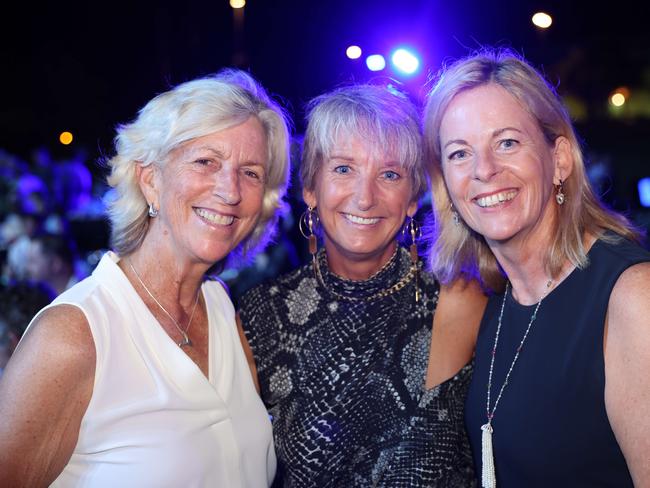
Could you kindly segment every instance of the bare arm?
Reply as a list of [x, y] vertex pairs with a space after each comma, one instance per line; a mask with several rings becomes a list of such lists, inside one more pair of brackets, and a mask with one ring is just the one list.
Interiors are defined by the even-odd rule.
[[236, 319], [240, 340], [247, 359], [248, 364], [250, 369], [254, 384], [259, 395], [260, 389], [259, 382], [256, 365], [253, 353], [247, 340], [244, 333], [241, 321], [239, 314], [237, 314]]
[[642, 263], [627, 269], [618, 280], [611, 294], [606, 322], [605, 343], [605, 372], [606, 376], [605, 395], [606, 410], [614, 433], [624, 455], [635, 485], [639, 487], [650, 487], [650, 276], [650, 263]]
[[486, 297], [478, 284], [474, 281], [458, 280], [450, 284], [441, 286], [439, 299], [434, 316], [429, 360], [425, 387], [430, 388], [450, 378], [460, 370], [472, 357], [480, 324], [487, 301]]
[[31, 327], [12, 357], [0, 382], [0, 467], [4, 486], [19, 487], [33, 487], [48, 486], [61, 472], [69, 460], [77, 441], [81, 421], [92, 395], [95, 370], [95, 346], [86, 318], [76, 306], [59, 305], [44, 312]]

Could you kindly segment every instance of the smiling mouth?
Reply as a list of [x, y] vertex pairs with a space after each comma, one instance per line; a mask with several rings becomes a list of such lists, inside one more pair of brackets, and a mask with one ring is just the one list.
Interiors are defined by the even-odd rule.
[[377, 218], [365, 218], [346, 213], [344, 214], [343, 214], [345, 218], [351, 222], [356, 224], [367, 225], [372, 225], [376, 223], [381, 219]]
[[492, 207], [511, 200], [516, 196], [517, 192], [518, 191], [513, 190], [501, 192], [484, 197], [478, 198], [474, 201], [482, 208], [487, 208]]
[[194, 210], [197, 215], [207, 221], [214, 224], [228, 226], [232, 224], [234, 220], [234, 216], [229, 216], [223, 215], [205, 210], [206, 209], [195, 208]]

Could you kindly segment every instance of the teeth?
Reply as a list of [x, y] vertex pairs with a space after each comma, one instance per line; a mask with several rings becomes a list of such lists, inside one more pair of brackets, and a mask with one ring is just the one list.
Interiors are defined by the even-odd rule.
[[230, 225], [234, 220], [234, 216], [227, 216], [215, 213], [210, 212], [204, 209], [195, 209], [196, 214], [205, 219], [213, 223], [220, 225]]
[[379, 220], [379, 218], [365, 218], [357, 216], [350, 214], [345, 214], [345, 217], [352, 222], [358, 224], [367, 225], [371, 225], [377, 223]]
[[476, 201], [479, 206], [483, 208], [487, 207], [491, 207], [506, 201], [512, 200], [517, 192], [515, 191], [509, 191], [507, 192], [502, 192], [488, 196], [476, 199]]

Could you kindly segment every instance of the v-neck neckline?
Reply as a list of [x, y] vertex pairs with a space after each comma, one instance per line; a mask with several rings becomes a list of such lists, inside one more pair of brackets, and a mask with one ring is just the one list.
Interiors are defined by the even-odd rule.
[[[133, 294], [137, 297], [137, 305], [151, 320], [151, 327], [148, 321], [142, 326], [146, 328], [145, 333], [148, 331], [152, 334], [156, 335], [166, 348], [176, 350], [171, 354], [183, 356], [183, 361], [188, 361], [198, 374], [215, 390], [212, 358], [215, 338], [213, 332], [213, 318], [207, 303], [204, 287], [205, 282], [201, 284], [200, 292], [206, 305], [206, 309], [208, 338], [208, 349], [207, 351], [208, 361], [207, 376], [193, 359], [172, 339], [146, 304], [131, 282], [118, 264], [122, 258], [113, 252], [109, 251], [109, 257], [119, 277]], [[154, 352], [160, 355], [160, 350]]]

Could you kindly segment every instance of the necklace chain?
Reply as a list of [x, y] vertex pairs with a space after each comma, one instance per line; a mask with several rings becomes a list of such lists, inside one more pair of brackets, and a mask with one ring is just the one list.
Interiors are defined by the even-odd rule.
[[[363, 297], [347, 296], [339, 293], [326, 285], [321, 271], [318, 256], [314, 256], [312, 261], [314, 272], [321, 286], [330, 293], [340, 299], [359, 302], [360, 301], [370, 301], [390, 295], [404, 288], [413, 278], [416, 272], [415, 265], [411, 266], [408, 273], [402, 277], [399, 281], [388, 288], [379, 291], [367, 297]], [[399, 251], [399, 246], [393, 256], [377, 273], [376, 272], [373, 276], [377, 275], [387, 267], [392, 261]]]
[[507, 283], [498, 319], [498, 323], [490, 365], [487, 390], [487, 398], [486, 409], [488, 424], [491, 424], [494, 414], [500, 399], [507, 384], [512, 371], [517, 361], [526, 339], [537, 316], [540, 305], [549, 292], [553, 280], [549, 280], [546, 285], [546, 290], [536, 305], [525, 332], [517, 348], [515, 355], [507, 373], [491, 411], [490, 410], [490, 405], [493, 371], [497, 347], [501, 328], [505, 305], [510, 284]]
[[188, 332], [190, 328], [198, 302], [200, 289], [197, 291], [195, 300], [189, 320], [185, 330], [182, 329], [178, 323], [156, 298], [148, 288], [143, 281], [134, 267], [130, 259], [126, 260], [137, 279], [144, 289], [152, 299], [169, 318], [183, 337], [182, 341], [177, 343], [178, 347], [191, 346], [193, 345], [188, 335]]

